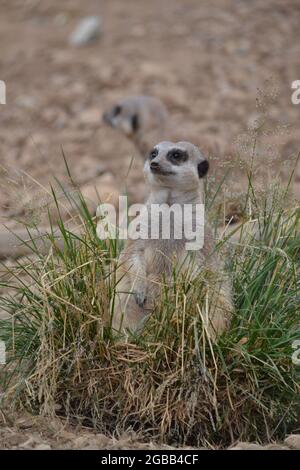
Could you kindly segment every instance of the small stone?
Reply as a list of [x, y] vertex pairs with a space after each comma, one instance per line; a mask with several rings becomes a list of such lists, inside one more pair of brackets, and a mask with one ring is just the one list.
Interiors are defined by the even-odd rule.
[[293, 449], [300, 450], [300, 434], [292, 434], [285, 439], [284, 443], [291, 449]]
[[101, 19], [97, 16], [91, 16], [83, 19], [76, 28], [71, 35], [69, 41], [71, 45], [76, 46], [81, 46], [85, 45], [99, 37], [102, 31], [101, 24]]

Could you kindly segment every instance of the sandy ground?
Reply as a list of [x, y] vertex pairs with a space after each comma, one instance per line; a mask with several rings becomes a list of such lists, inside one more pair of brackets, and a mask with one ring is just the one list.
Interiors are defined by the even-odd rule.
[[[111, 1], [81, 0], [2, 0], [0, 7], [0, 79], [5, 81], [7, 89], [7, 105], [0, 105], [0, 222], [14, 227], [14, 216], [38, 214], [47, 197], [44, 189], [56, 178], [67, 184], [67, 176], [62, 154], [63, 149], [75, 179], [92, 199], [94, 184], [100, 190], [122, 191], [127, 188], [133, 200], [140, 200], [144, 194], [142, 164], [133, 145], [100, 122], [103, 111], [118, 99], [133, 94], [155, 95], [164, 101], [183, 137], [199, 145], [214, 148], [221, 158], [228, 159], [237, 152], [247, 156], [249, 131], [262, 113], [261, 101], [268, 102], [268, 117], [271, 128], [258, 152], [258, 174], [269, 163], [286, 178], [286, 171], [300, 148], [300, 107], [291, 103], [291, 83], [300, 78], [300, 43], [299, 38], [300, 4], [298, 0], [247, 0], [151, 0], [117, 0]], [[68, 41], [69, 35], [82, 17], [93, 14], [100, 15], [103, 21], [103, 32], [100, 39], [83, 48], [71, 47]], [[36, 447], [34, 443], [25, 445], [33, 431], [6, 425], [0, 429], [1, 447]], [[41, 445], [60, 446], [49, 435], [46, 440], [39, 438]], [[295, 194], [299, 195], [300, 172], [295, 174], [294, 184]], [[240, 189], [239, 181], [232, 181], [232, 192]], [[126, 178], [132, 157], [134, 161], [132, 170]]]
[[[106, 2], [91, 0], [37, 1], [2, 0], [1, 4], [0, 27], [1, 54], [0, 61], [1, 78], [7, 85], [7, 104], [0, 109], [0, 162], [2, 169], [0, 193], [0, 216], [10, 216], [32, 206], [39, 208], [43, 201], [38, 184], [19, 171], [28, 173], [41, 184], [48, 187], [49, 179], [55, 177], [62, 181], [67, 179], [62, 153], [63, 149], [74, 177], [80, 182], [85, 179], [101, 187], [101, 180], [95, 181], [96, 172], [106, 172], [107, 181], [123, 191], [126, 186], [135, 199], [139, 199], [144, 193], [142, 165], [132, 144], [101, 123], [102, 112], [119, 98], [133, 94], [147, 94], [157, 96], [164, 101], [183, 137], [188, 138], [201, 146], [207, 143], [225, 157], [247, 145], [245, 133], [260, 115], [256, 100], [259, 93], [271, 94], [275, 85], [278, 95], [269, 107], [269, 118], [275, 135], [269, 135], [266, 144], [259, 155], [258, 165], [264, 167], [268, 160], [275, 158], [281, 170], [300, 147], [300, 131], [299, 127], [300, 107], [291, 103], [291, 82], [300, 77], [299, 55], [300, 51], [299, 33], [300, 5], [297, 0], [278, 1], [212, 0], [165, 1], [117, 0]], [[103, 34], [99, 40], [84, 48], [71, 47], [68, 41], [69, 35], [82, 17], [91, 14], [101, 15], [103, 22]], [[132, 157], [136, 157], [130, 175], [126, 178]], [[238, 181], [233, 181], [233, 189], [238, 187]]]
[[[3, 422], [0, 428], [0, 449], [39, 450], [64, 449], [101, 450], [106, 449], [116, 450], [125, 449], [146, 449], [150, 450], [159, 449], [165, 450], [180, 449], [196, 449], [192, 447], [183, 447], [163, 445], [156, 444], [152, 442], [143, 441], [140, 437], [133, 433], [114, 437], [108, 437], [102, 434], [92, 432], [88, 429], [79, 426], [75, 428], [63, 421], [56, 419], [49, 420], [24, 414], [14, 419], [14, 426], [10, 425], [6, 417], [3, 416]], [[237, 450], [300, 450], [300, 435], [291, 435], [286, 438], [284, 442], [280, 443], [273, 443], [263, 446], [255, 443], [237, 442], [229, 448]], [[205, 450], [203, 447], [198, 450]]]

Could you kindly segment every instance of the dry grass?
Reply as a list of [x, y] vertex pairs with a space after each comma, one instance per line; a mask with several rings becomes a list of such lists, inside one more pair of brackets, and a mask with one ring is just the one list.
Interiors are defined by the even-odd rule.
[[[118, 242], [105, 243], [97, 238], [94, 221], [88, 212], [83, 200], [75, 202], [82, 225], [81, 232], [71, 232], [60, 220], [60, 235], [64, 242], [64, 248], [57, 244], [54, 234], [48, 234], [53, 246], [46, 257], [34, 252], [35, 259], [9, 268], [11, 278], [17, 281], [3, 283], [13, 294], [0, 298], [1, 307], [12, 315], [11, 320], [1, 321], [1, 335], [9, 352], [9, 362], [2, 376], [5, 395], [15, 406], [24, 406], [35, 413], [50, 415], [57, 414], [91, 425], [108, 434], [118, 433], [130, 429], [161, 442], [200, 445], [225, 446], [237, 439], [269, 441], [299, 428], [299, 370], [291, 361], [293, 340], [299, 339], [300, 298], [299, 293], [299, 209], [285, 210], [283, 195], [257, 201], [250, 187], [251, 205], [257, 209], [257, 231], [241, 230], [238, 243], [226, 236], [218, 247], [227, 250], [228, 268], [233, 276], [236, 311], [229, 331], [214, 344], [209, 341], [202, 320], [215, 300], [211, 295], [213, 278], [202, 272], [197, 279], [175, 278], [171, 286], [162, 288], [160, 305], [148, 321], [142, 334], [136, 338], [133, 334], [126, 343], [112, 335], [108, 320], [114, 296], [114, 272], [119, 249]], [[20, 278], [21, 271], [26, 277]]]

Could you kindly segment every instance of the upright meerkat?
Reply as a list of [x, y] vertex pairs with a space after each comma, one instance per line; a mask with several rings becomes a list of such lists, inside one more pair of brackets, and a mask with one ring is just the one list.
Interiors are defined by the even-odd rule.
[[[159, 297], [161, 281], [171, 280], [174, 265], [180, 266], [180, 273], [189, 270], [192, 262], [192, 275], [196, 275], [205, 268], [221, 273], [223, 272], [223, 264], [214, 251], [214, 241], [209, 226], [205, 224], [203, 246], [196, 250], [187, 251], [187, 240], [184, 226], [176, 227], [182, 235], [181, 240], [174, 236], [175, 231], [171, 229], [170, 239], [164, 239], [160, 225], [158, 238], [139, 239], [133, 240], [129, 239], [121, 255], [120, 264], [117, 271], [117, 291], [112, 319], [112, 327], [117, 331], [126, 335], [127, 330], [136, 331], [142, 326], [144, 321], [155, 306], [155, 300]], [[197, 213], [195, 208], [204, 202], [203, 185], [203, 180], [210, 166], [197, 147], [188, 142], [161, 142], [152, 149], [146, 159], [144, 167], [145, 177], [150, 189], [150, 193], [146, 203], [148, 215], [154, 204], [171, 206], [175, 204], [184, 210], [185, 205], [189, 204], [192, 209], [193, 216]], [[223, 275], [216, 280], [215, 288], [218, 292], [215, 308], [210, 311], [206, 326], [209, 335], [213, 339], [227, 328], [232, 312], [231, 286], [227, 277]], [[183, 224], [182, 219], [178, 221], [174, 215], [173, 226]], [[160, 224], [160, 219], [151, 218], [151, 224]]]
[[149, 96], [131, 96], [117, 103], [109, 110], [103, 114], [103, 119], [108, 125], [121, 132], [127, 137], [133, 141], [139, 151], [143, 159], [155, 144], [167, 138], [169, 133], [169, 116], [165, 105], [157, 98]]

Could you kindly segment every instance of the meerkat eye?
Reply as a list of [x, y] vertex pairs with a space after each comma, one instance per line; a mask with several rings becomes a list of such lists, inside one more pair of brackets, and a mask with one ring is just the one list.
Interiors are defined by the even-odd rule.
[[180, 155], [182, 154], [176, 151], [174, 151], [171, 155], [172, 158], [176, 160], [180, 159], [182, 155]]
[[116, 105], [113, 111], [113, 113], [114, 117], [118, 116], [122, 111], [122, 107], [120, 105]]
[[179, 149], [176, 149], [169, 151], [167, 155], [167, 158], [171, 163], [176, 164], [182, 163], [186, 161], [188, 159], [188, 155], [186, 152]]
[[158, 155], [158, 150], [154, 148], [150, 153], [149, 155], [149, 159], [152, 160]]

